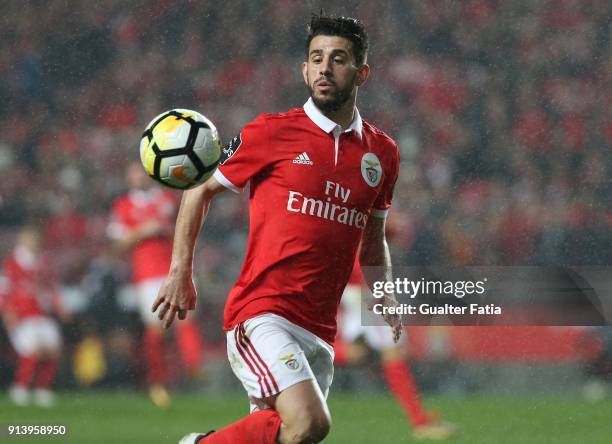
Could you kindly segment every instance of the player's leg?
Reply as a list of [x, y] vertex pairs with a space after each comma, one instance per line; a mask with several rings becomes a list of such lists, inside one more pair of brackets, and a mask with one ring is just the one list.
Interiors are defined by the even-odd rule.
[[20, 406], [27, 405], [30, 401], [31, 396], [29, 386], [33, 378], [35, 372], [38, 359], [36, 347], [33, 320], [27, 318], [20, 321], [9, 333], [9, 338], [11, 343], [17, 354], [17, 361], [12, 384], [9, 390], [9, 395], [11, 399], [15, 404]]
[[149, 389], [149, 393], [152, 400], [158, 407], [167, 407], [171, 401], [170, 397], [165, 387], [167, 374], [166, 373], [165, 353], [164, 332], [160, 322], [157, 318], [156, 314], [151, 312], [151, 307], [156, 297], [163, 279], [150, 279], [137, 284], [135, 288], [139, 311], [144, 327], [143, 348], [145, 359]]
[[[415, 426], [427, 422], [428, 418], [421, 403], [418, 390], [402, 349], [402, 345], [393, 343], [393, 335], [390, 328], [385, 326], [375, 327], [363, 327], [360, 317], [349, 311], [342, 318], [340, 329], [343, 339], [347, 342], [349, 351], [348, 356], [351, 363], [360, 362], [355, 358], [368, 352], [362, 352], [358, 354], [350, 349], [361, 349], [367, 346], [379, 353], [384, 377], [390, 392], [399, 403], [411, 424]], [[363, 338], [364, 342], [360, 342], [357, 338]]]
[[33, 382], [34, 392], [33, 391], [34, 402], [38, 405], [44, 407], [50, 407], [54, 404], [55, 398], [51, 388], [56, 376], [58, 370], [61, 354], [62, 342], [59, 327], [55, 321], [50, 318], [39, 318], [37, 322], [37, 342], [39, 346], [39, 361], [36, 375]]
[[191, 434], [181, 440], [180, 444], [286, 444], [317, 443], [324, 439], [329, 431], [331, 423], [329, 412], [320, 390], [314, 380], [307, 380], [298, 383], [284, 390], [274, 398], [267, 401], [275, 407], [261, 410], [256, 410], [244, 418], [206, 436], [202, 434]]
[[408, 363], [403, 342], [398, 344], [394, 343], [391, 329], [385, 326], [367, 328], [366, 340], [371, 347], [380, 353], [384, 377], [390, 391], [402, 408], [413, 429], [413, 435], [418, 438], [437, 439], [446, 439], [456, 434], [456, 427], [452, 424], [439, 420], [438, 415], [427, 412], [421, 400], [419, 388]]
[[371, 327], [363, 327], [363, 336], [366, 343], [380, 355], [384, 379], [391, 393], [400, 405], [413, 427], [426, 423], [429, 419], [421, 400], [419, 390], [408, 364], [403, 341], [398, 344], [394, 343], [391, 329], [385, 326], [373, 326]]
[[[390, 391], [402, 408], [413, 427], [419, 426], [429, 421], [429, 419], [424, 407], [421, 402], [419, 390], [412, 373], [406, 361], [406, 357], [401, 347], [393, 344], [391, 339], [391, 344], [386, 344], [378, 349], [381, 357], [381, 363], [386, 384]], [[385, 327], [371, 327], [375, 330], [382, 329], [391, 330]], [[371, 333], [380, 334], [383, 332], [372, 332]]]
[[363, 349], [363, 343], [356, 341], [361, 337], [368, 347], [378, 352], [381, 358], [381, 363], [384, 378], [389, 390], [401, 407], [413, 428], [413, 433], [420, 438], [430, 438], [443, 439], [452, 435], [455, 430], [454, 426], [439, 421], [432, 415], [427, 413], [421, 401], [419, 390], [407, 361], [403, 342], [396, 344], [393, 339], [392, 330], [387, 326], [371, 326], [365, 327], [362, 320], [362, 314], [371, 321], [371, 325], [375, 325], [378, 320], [373, 313], [365, 309], [362, 303], [360, 286], [348, 285], [345, 290], [342, 300], [342, 306], [343, 310], [339, 330], [344, 340], [349, 344], [347, 356], [352, 357], [354, 362], [355, 358], [361, 355], [354, 350]]
[[[298, 327], [293, 329], [294, 335], [306, 352], [307, 360], [315, 379], [296, 384], [280, 394], [275, 401], [274, 405], [283, 420], [279, 436], [279, 443], [291, 442], [319, 442], [328, 434], [331, 426], [331, 416], [326, 401], [327, 395], [333, 379], [333, 367], [334, 357], [333, 349], [323, 341], [306, 331]], [[286, 365], [292, 362], [284, 356]]]
[[181, 359], [185, 368], [191, 377], [196, 376], [202, 365], [203, 353], [203, 344], [199, 329], [196, 323], [190, 318], [176, 324], [176, 339]]
[[327, 372], [329, 376], [318, 379], [313, 372], [300, 339], [291, 330], [294, 325], [274, 315], [264, 315], [238, 325], [234, 330], [228, 333], [228, 356], [233, 370], [247, 391], [251, 404], [252, 414], [198, 441], [194, 435], [185, 438], [181, 443], [195, 443], [218, 444], [222, 443], [247, 444], [305, 443], [318, 442], [328, 433], [330, 425], [330, 416], [325, 401], [325, 395], [329, 386], [319, 387], [319, 381], [331, 383], [332, 365], [333, 357], [328, 353], [327, 363], [330, 368]]
[[274, 401], [273, 405], [281, 420], [281, 425], [277, 440], [281, 444], [304, 443], [317, 443], [323, 440], [329, 432], [331, 427], [331, 416], [325, 400], [316, 380], [307, 380], [290, 387], [279, 394]]

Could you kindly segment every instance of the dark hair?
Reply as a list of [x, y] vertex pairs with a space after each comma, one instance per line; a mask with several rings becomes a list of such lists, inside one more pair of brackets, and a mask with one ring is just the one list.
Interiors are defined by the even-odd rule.
[[353, 45], [353, 50], [357, 65], [362, 65], [366, 59], [368, 48], [368, 36], [363, 23], [357, 19], [346, 17], [333, 17], [313, 14], [310, 22], [307, 27], [308, 33], [306, 44], [306, 55], [309, 56], [309, 49], [311, 41], [314, 37], [319, 35], [343, 37], [351, 41]]

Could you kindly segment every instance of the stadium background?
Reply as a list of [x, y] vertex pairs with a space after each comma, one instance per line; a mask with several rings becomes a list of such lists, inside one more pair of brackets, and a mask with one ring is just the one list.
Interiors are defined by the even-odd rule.
[[[402, 168], [389, 221], [392, 252], [395, 265], [434, 264], [463, 265], [610, 265], [611, 253], [612, 82], [611, 7], [607, 0], [462, 1], [329, 1], [323, 5], [327, 12], [358, 16], [367, 24], [371, 41], [369, 61], [374, 74], [358, 96], [362, 115], [398, 140], [402, 156]], [[0, 27], [0, 257], [9, 252], [17, 229], [31, 219], [43, 225], [46, 252], [53, 256], [65, 300], [75, 314], [64, 326], [66, 352], [58, 389], [80, 391], [91, 401], [104, 396], [99, 388], [137, 389], [143, 385], [136, 344], [140, 328], [137, 318], [123, 306], [131, 300], [122, 285], [127, 281], [126, 264], [111, 255], [105, 233], [111, 201], [125, 189], [124, 170], [129, 159], [136, 159], [141, 130], [151, 117], [168, 108], [197, 108], [215, 122], [225, 142], [260, 112], [274, 112], [301, 105], [308, 95], [297, 70], [304, 57], [304, 22], [321, 6], [318, 2], [258, 1], [197, 2], [193, 1], [53, 1], [5, 2]], [[576, 397], [562, 415], [577, 413], [581, 389], [610, 375], [606, 361], [606, 329], [550, 328], [436, 328], [412, 328], [409, 347], [418, 377], [427, 393], [437, 393], [442, 404], [480, 395], [519, 393]], [[209, 395], [238, 387], [225, 362], [220, 319], [224, 298], [238, 272], [244, 252], [247, 196], [222, 196], [214, 207], [201, 238], [195, 273], [202, 292], [198, 312], [207, 345], [206, 380], [189, 386]], [[338, 371], [336, 390], [350, 395], [359, 387], [363, 396], [383, 396], [374, 365]], [[103, 347], [105, 369], [74, 357], [86, 337]], [[12, 369], [12, 352], [3, 333], [0, 340], [0, 385], [7, 387]], [[596, 411], [612, 413], [609, 399], [596, 404]], [[606, 386], [601, 384], [591, 397], [599, 398]], [[10, 408], [7, 400], [0, 400], [0, 411]], [[526, 401], [516, 409], [537, 405]], [[179, 368], [174, 378], [181, 387]]]

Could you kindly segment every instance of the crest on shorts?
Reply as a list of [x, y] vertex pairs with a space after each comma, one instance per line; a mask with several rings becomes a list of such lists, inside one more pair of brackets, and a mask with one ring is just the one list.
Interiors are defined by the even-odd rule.
[[379, 160], [377, 156], [373, 152], [369, 152], [364, 154], [361, 160], [361, 168], [362, 176], [368, 185], [372, 187], [376, 187], [380, 183], [382, 176], [382, 168]]
[[296, 370], [300, 367], [298, 360], [296, 359], [294, 354], [288, 354], [290, 355], [281, 356], [280, 358], [290, 370]]

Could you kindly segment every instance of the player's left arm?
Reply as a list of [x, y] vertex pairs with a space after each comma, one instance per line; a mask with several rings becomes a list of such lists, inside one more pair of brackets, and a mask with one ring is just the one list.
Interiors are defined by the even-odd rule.
[[[399, 167], [400, 163], [399, 150], [394, 141], [387, 139], [390, 143], [385, 153], [381, 167], [384, 173], [382, 186], [372, 208], [371, 213], [365, 228], [363, 235], [360, 253], [360, 264], [365, 281], [371, 288], [376, 281], [392, 282], [392, 269], [390, 253], [386, 238], [385, 227], [386, 219], [393, 197], [395, 185], [399, 176]], [[401, 318], [397, 315], [385, 315], [383, 319], [393, 328], [394, 338], [397, 343], [401, 335]], [[386, 296], [380, 301], [384, 305], [391, 306], [396, 304], [395, 295]]]
[[[392, 281], [392, 267], [391, 258], [385, 232], [385, 227], [386, 217], [381, 217], [371, 216], [368, 221], [365, 228], [361, 244], [359, 260], [364, 279], [369, 287], [372, 288], [375, 281]], [[399, 315], [384, 315], [384, 320], [392, 327], [395, 342], [399, 341], [402, 332], [401, 319]], [[388, 306], [396, 304], [395, 295], [384, 296], [383, 304]]]

